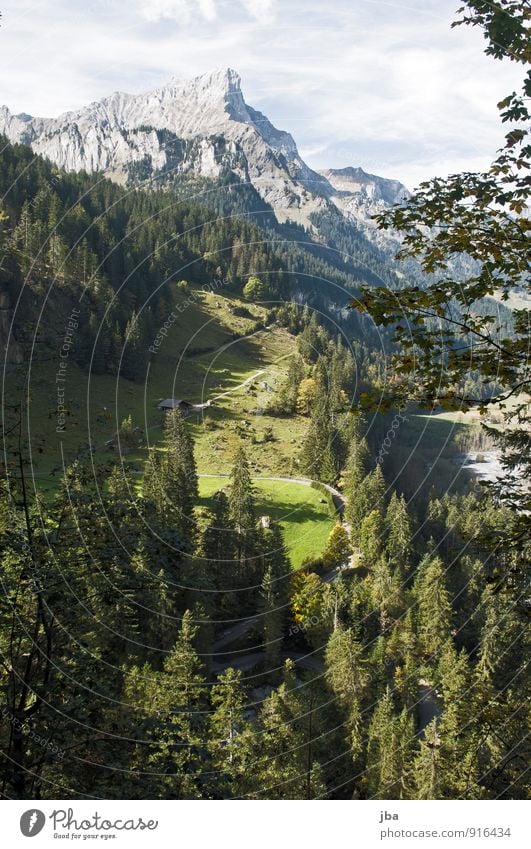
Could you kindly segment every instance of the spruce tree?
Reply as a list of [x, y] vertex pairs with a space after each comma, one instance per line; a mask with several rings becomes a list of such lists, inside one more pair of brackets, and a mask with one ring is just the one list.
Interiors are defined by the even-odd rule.
[[261, 543], [264, 573], [261, 585], [261, 610], [266, 669], [275, 670], [279, 665], [285, 623], [289, 598], [290, 566], [287, 552], [285, 547], [281, 527], [275, 523], [261, 534]]
[[374, 609], [378, 611], [380, 631], [383, 635], [388, 631], [394, 618], [397, 618], [400, 612], [400, 604], [401, 598], [399, 582], [393, 577], [385, 556], [380, 556], [372, 566], [369, 579], [370, 581], [371, 597]]
[[194, 513], [194, 504], [197, 497], [198, 488], [192, 442], [179, 411], [172, 411], [166, 414], [163, 451], [152, 449], [146, 462], [144, 473], [143, 489], [144, 497], [153, 503], [158, 517], [166, 528], [173, 528], [180, 531], [184, 544], [194, 539], [196, 529]]
[[338, 468], [336, 451], [339, 447], [339, 439], [334, 422], [334, 412], [331, 407], [327, 366], [324, 358], [320, 356], [313, 371], [313, 378], [315, 382], [315, 397], [311, 409], [310, 424], [301, 448], [301, 467], [304, 473], [314, 480], [324, 483], [333, 484], [337, 476]]
[[367, 760], [367, 787], [369, 798], [388, 799], [396, 799], [407, 798], [409, 781], [408, 777], [414, 732], [412, 717], [404, 709], [399, 716], [395, 712], [391, 691], [387, 689], [386, 693], [379, 700], [370, 722], [368, 733]]
[[194, 501], [198, 496], [198, 483], [196, 466], [193, 447], [193, 442], [185, 423], [185, 419], [179, 409], [166, 412], [164, 422], [164, 444], [166, 449], [168, 462], [176, 467], [180, 467], [183, 471], [189, 498]]
[[319, 763], [312, 753], [312, 730], [306, 718], [304, 701], [298, 690], [292, 661], [285, 661], [284, 680], [276, 690], [264, 701], [258, 717], [257, 733], [253, 736], [251, 754], [253, 765], [251, 781], [254, 788], [253, 796], [268, 799], [306, 799], [319, 797], [326, 792]]
[[449, 595], [446, 588], [444, 567], [440, 558], [427, 555], [420, 564], [415, 580], [413, 590], [414, 596], [417, 603], [417, 632], [421, 651], [425, 658], [437, 658], [450, 633], [452, 625], [452, 610]]
[[365, 438], [359, 437], [356, 433], [350, 447], [344, 478], [344, 489], [346, 501], [345, 518], [351, 527], [352, 538], [355, 543], [359, 544], [361, 522], [370, 510], [365, 482], [368, 474], [369, 462], [369, 451]]
[[258, 554], [258, 534], [256, 524], [254, 493], [248, 460], [243, 446], [239, 445], [234, 460], [230, 476], [229, 501], [229, 515], [235, 529], [235, 562], [239, 584], [242, 588], [250, 587], [246, 600], [250, 602], [250, 595], [254, 596], [254, 589], [260, 580], [260, 564]]
[[441, 755], [441, 740], [438, 732], [436, 718], [427, 727], [420, 742], [420, 749], [413, 763], [413, 774], [415, 782], [414, 798], [421, 800], [435, 800], [444, 798], [443, 789]]
[[244, 780], [249, 731], [245, 717], [246, 698], [243, 683], [242, 671], [228, 667], [219, 677], [211, 692], [211, 704], [213, 709], [209, 719], [209, 749], [212, 756], [212, 765], [216, 773], [214, 781], [216, 795], [226, 798], [238, 796], [244, 789]]
[[378, 510], [372, 510], [361, 522], [359, 537], [359, 542], [363, 565], [367, 568], [373, 568], [380, 557], [383, 549], [384, 541], [384, 527], [381, 514]]
[[237, 580], [237, 574], [235, 562], [236, 553], [235, 544], [235, 529], [231, 518], [229, 501], [225, 492], [221, 490], [216, 493], [212, 500], [212, 511], [203, 529], [198, 548], [198, 555], [204, 563], [203, 567], [214, 587], [220, 592], [229, 591], [235, 588]]
[[368, 475], [363, 484], [370, 511], [377, 510], [382, 518], [384, 517], [386, 508], [386, 494], [387, 488], [384, 476], [382, 471], [381, 464], [377, 464], [375, 469]]
[[364, 731], [362, 712], [363, 701], [367, 693], [369, 674], [366, 661], [364, 661], [362, 647], [351, 628], [347, 629], [337, 628], [332, 633], [326, 646], [325, 655], [325, 673], [327, 682], [331, 689], [337, 697], [346, 716], [349, 735], [349, 746], [353, 760], [357, 763], [362, 752]]
[[390, 565], [393, 570], [398, 570], [402, 578], [410, 571], [412, 564], [412, 534], [411, 523], [403, 495], [399, 497], [393, 492], [386, 512], [385, 521], [387, 538], [386, 547]]
[[475, 798], [478, 794], [477, 779], [479, 775], [479, 765], [477, 761], [478, 731], [476, 722], [470, 722], [471, 713], [470, 706], [473, 699], [472, 680], [468, 660], [464, 651], [457, 652], [450, 637], [443, 646], [436, 673], [439, 691], [442, 697], [442, 712], [438, 724], [438, 730], [441, 741], [440, 753], [441, 775], [441, 785], [446, 798]]
[[126, 325], [119, 358], [121, 362], [121, 372], [126, 379], [138, 382], [142, 379], [145, 368], [146, 358], [146, 352], [143, 345], [142, 338], [142, 322], [134, 312]]
[[163, 779], [169, 796], [175, 798], [201, 798], [201, 773], [204, 768], [204, 755], [206, 692], [202, 664], [194, 645], [197, 630], [190, 611], [186, 611], [183, 616], [180, 631], [175, 644], [164, 663], [164, 672], [157, 677], [157, 685], [160, 690], [160, 706], [158, 714], [160, 718], [153, 729], [156, 743], [148, 760], [150, 767], [168, 776]]
[[337, 476], [333, 442], [333, 434], [330, 421], [330, 410], [327, 396], [317, 392], [316, 398], [312, 408], [310, 424], [302, 445], [300, 459], [302, 471], [313, 480], [329, 484], [333, 484]]
[[249, 464], [244, 448], [240, 443], [235, 455], [230, 476], [229, 503], [230, 517], [238, 534], [242, 536], [246, 534], [254, 534], [256, 520], [255, 515], [254, 492]]

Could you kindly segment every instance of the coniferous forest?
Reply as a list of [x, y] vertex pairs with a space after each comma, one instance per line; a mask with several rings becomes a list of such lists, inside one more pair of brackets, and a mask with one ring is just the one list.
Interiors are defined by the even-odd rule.
[[[380, 229], [401, 233], [401, 258], [330, 205], [314, 210], [306, 223], [280, 218], [253, 185], [226, 167], [214, 182], [179, 173], [150, 175], [148, 163], [139, 159], [125, 183], [99, 171], [65, 169], [21, 143], [0, 136], [0, 335], [3, 351], [3, 442], [0, 495], [0, 795], [4, 799], [512, 800], [529, 798], [529, 422], [528, 309], [514, 309], [508, 295], [525, 291], [528, 188], [520, 180], [529, 156], [520, 127], [526, 106], [516, 95], [499, 106], [513, 133], [490, 173], [438, 181], [380, 214]], [[493, 58], [523, 63], [527, 54], [525, 3], [465, 3], [465, 24], [482, 28]], [[502, 479], [485, 484], [474, 471], [487, 455], [500, 463]]]

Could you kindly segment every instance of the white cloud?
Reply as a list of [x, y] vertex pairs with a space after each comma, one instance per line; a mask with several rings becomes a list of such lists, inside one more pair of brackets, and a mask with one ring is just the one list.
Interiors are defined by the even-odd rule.
[[270, 23], [274, 20], [275, 0], [240, 0], [243, 6], [250, 16], [254, 18], [261, 23]]
[[166, 19], [170, 19], [185, 25], [189, 24], [196, 11], [205, 21], [213, 21], [217, 15], [216, 5], [215, 0], [146, 0], [142, 0], [140, 7], [140, 11], [146, 19], [151, 22], [157, 22]]
[[[214, 21], [217, 17], [217, 0], [140, 0], [139, 8], [141, 13], [147, 21], [156, 22], [163, 20], [172, 20], [181, 24], [189, 24], [197, 15], [206, 21]], [[261, 23], [269, 23], [273, 20], [275, 0], [234, 0], [232, 5], [236, 7], [240, 5], [250, 17]]]

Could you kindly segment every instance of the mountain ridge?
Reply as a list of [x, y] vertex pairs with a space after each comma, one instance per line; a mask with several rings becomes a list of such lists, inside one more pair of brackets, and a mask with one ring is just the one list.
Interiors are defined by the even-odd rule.
[[251, 183], [264, 202], [271, 206], [279, 223], [290, 220], [312, 229], [311, 218], [314, 213], [326, 211], [332, 204], [369, 237], [382, 243], [383, 236], [376, 237], [371, 216], [396, 198], [400, 199], [408, 192], [401, 183], [370, 175], [359, 168], [331, 169], [319, 172], [309, 167], [303, 159], [291, 134], [274, 126], [265, 115], [247, 104], [242, 91], [240, 75], [233, 68], [224, 68], [187, 80], [171, 78], [167, 84], [141, 94], [130, 94], [118, 91], [77, 110], [66, 111], [56, 118], [33, 117], [23, 113], [14, 116], [5, 105], [0, 108], [0, 131], [12, 142], [24, 143], [66, 171], [101, 172], [120, 183], [131, 184], [140, 172], [145, 177], [160, 175], [193, 176], [217, 179], [228, 169], [242, 182]]

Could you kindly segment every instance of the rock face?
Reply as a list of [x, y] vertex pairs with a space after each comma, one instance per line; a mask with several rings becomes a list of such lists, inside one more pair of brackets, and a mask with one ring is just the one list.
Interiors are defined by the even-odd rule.
[[409, 192], [403, 184], [398, 181], [384, 178], [368, 173], [359, 167], [347, 167], [342, 169], [331, 169], [320, 172], [328, 181], [336, 191], [338, 196], [359, 196], [375, 203], [381, 202], [387, 205], [392, 205], [397, 203], [409, 196]]
[[173, 79], [166, 85], [144, 94], [134, 95], [118, 92], [77, 111], [67, 112], [55, 119], [35, 118], [25, 114], [13, 115], [5, 106], [0, 108], [0, 130], [10, 141], [23, 143], [68, 171], [100, 171], [120, 182], [184, 175], [215, 178], [228, 169], [245, 182], [250, 182], [265, 202], [271, 205], [279, 221], [291, 219], [308, 225], [311, 212], [326, 209], [332, 201], [348, 217], [357, 222], [370, 233], [374, 229], [368, 218], [374, 211], [401, 198], [406, 191], [399, 183], [370, 175], [355, 167], [318, 174], [305, 164], [291, 135], [274, 127], [264, 115], [247, 105], [242, 94], [240, 76], [229, 68], [186, 81]]
[[365, 172], [362, 168], [348, 167], [341, 169], [330, 169], [319, 173], [324, 176], [334, 189], [332, 200], [347, 217], [355, 221], [357, 225], [371, 241], [378, 243], [381, 247], [395, 249], [398, 245], [398, 239], [388, 231], [378, 231], [372, 217], [392, 205], [397, 204], [409, 197], [410, 193], [403, 184], [398, 181], [384, 178]]

